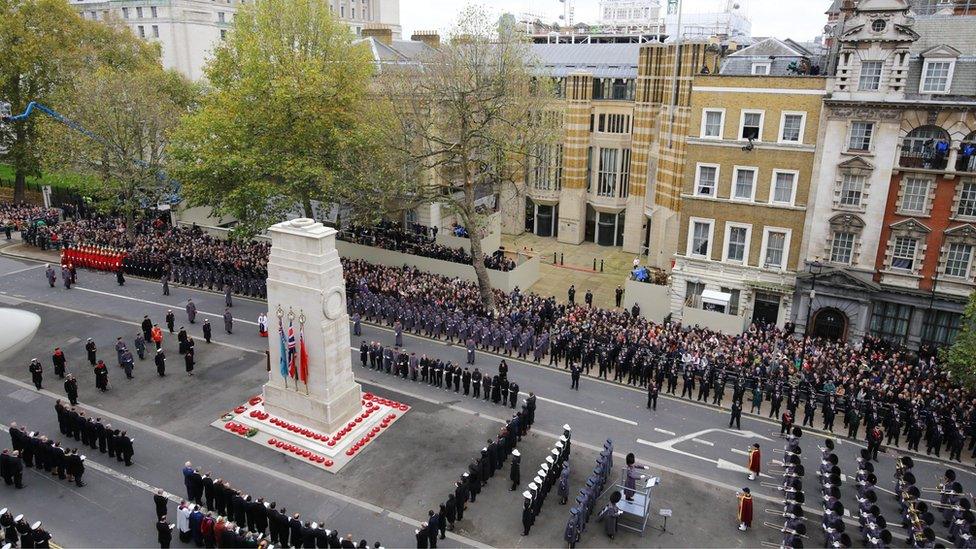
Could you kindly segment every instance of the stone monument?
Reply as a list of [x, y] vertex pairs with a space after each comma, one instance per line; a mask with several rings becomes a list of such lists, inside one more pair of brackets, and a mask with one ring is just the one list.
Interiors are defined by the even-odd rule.
[[[342, 267], [335, 243], [337, 231], [307, 218], [302, 218], [275, 224], [268, 231], [272, 242], [267, 279], [268, 322], [271, 371], [263, 390], [264, 409], [269, 413], [327, 433], [337, 431], [361, 411], [362, 388], [354, 379], [351, 362], [349, 320], [346, 308], [345, 284]], [[291, 374], [283, 376], [281, 370], [281, 341], [279, 326], [289, 340], [289, 327], [293, 329], [295, 348], [294, 368], [300, 368], [299, 346], [302, 339], [308, 358], [304, 383]]]

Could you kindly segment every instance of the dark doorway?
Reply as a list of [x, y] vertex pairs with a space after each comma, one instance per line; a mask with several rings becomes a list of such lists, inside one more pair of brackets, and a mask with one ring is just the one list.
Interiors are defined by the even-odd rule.
[[538, 212], [536, 224], [537, 228], [536, 235], [543, 237], [548, 237], [553, 236], [552, 232], [554, 213], [554, 206], [550, 205], [539, 204], [537, 207]]
[[531, 233], [535, 233], [535, 205], [532, 200], [527, 198], [525, 208], [525, 231]]
[[846, 335], [848, 323], [848, 317], [842, 312], [833, 308], [825, 308], [817, 311], [814, 316], [813, 323], [813, 329], [811, 335], [814, 337], [819, 337], [832, 340], [841, 340], [846, 339]]
[[780, 304], [780, 298], [778, 295], [765, 293], [761, 292], [757, 292], [754, 302], [754, 312], [752, 322], [758, 325], [776, 325], [778, 319]]

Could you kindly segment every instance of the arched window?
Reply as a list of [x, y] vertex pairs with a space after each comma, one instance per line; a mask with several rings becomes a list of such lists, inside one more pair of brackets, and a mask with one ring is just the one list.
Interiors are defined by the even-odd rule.
[[956, 166], [956, 170], [962, 172], [976, 173], [976, 131], [971, 133], [961, 142]]
[[950, 138], [947, 131], [937, 126], [927, 125], [912, 130], [904, 139], [899, 163], [900, 167], [940, 170], [945, 169], [950, 146]]

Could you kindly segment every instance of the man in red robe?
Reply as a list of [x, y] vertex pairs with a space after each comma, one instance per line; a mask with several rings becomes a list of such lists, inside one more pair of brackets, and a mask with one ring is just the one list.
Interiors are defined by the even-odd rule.
[[754, 480], [759, 476], [761, 468], [761, 458], [760, 447], [758, 443], [755, 443], [749, 452], [748, 461], [748, 468], [750, 472], [749, 476], [749, 480]]
[[738, 503], [737, 518], [739, 522], [739, 526], [738, 527], [740, 531], [745, 531], [751, 526], [753, 515], [753, 502], [749, 487], [744, 487], [741, 492], [737, 495]]

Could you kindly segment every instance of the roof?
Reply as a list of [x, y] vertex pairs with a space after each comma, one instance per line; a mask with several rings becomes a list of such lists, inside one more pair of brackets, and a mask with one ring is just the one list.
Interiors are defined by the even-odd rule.
[[940, 45], [946, 45], [959, 50], [961, 56], [976, 56], [976, 35], [973, 31], [976, 26], [976, 16], [951, 16], [949, 17], [925, 17], [916, 19], [913, 28], [920, 36], [910, 47], [910, 52], [915, 55]]
[[906, 0], [861, 0], [858, 4], [856, 9], [861, 12], [882, 11], [897, 11], [908, 10], [910, 7]]
[[790, 39], [782, 40], [777, 38], [769, 37], [761, 40], [753, 44], [739, 50], [729, 55], [728, 57], [777, 56], [810, 57], [813, 53]]
[[366, 37], [353, 42], [356, 43], [368, 44], [371, 49], [374, 60], [379, 63], [415, 63], [421, 60], [423, 56], [435, 51], [425, 43], [419, 41], [399, 40], [394, 40], [388, 45], [379, 40], [374, 37]]
[[804, 45], [789, 39], [762, 38], [752, 44], [729, 55], [724, 59], [720, 71], [721, 75], [751, 75], [753, 63], [770, 63], [769, 76], [782, 76], [795, 75], [799, 73], [808, 74], [815, 74], [819, 71], [810, 70], [806, 71], [797, 70], [801, 66], [814, 67], [823, 66], [823, 48], [815, 45]]
[[636, 78], [641, 44], [624, 43], [622, 44], [532, 44], [531, 50], [547, 74], [556, 77], [564, 77], [576, 72], [585, 71], [599, 78]]

